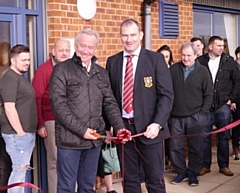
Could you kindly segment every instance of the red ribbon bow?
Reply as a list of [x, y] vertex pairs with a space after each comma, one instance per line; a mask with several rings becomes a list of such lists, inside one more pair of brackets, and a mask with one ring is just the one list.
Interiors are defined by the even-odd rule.
[[124, 140], [127, 141], [131, 139], [131, 132], [130, 131], [125, 129], [122, 129], [118, 131], [117, 134], [118, 139], [112, 139], [112, 140], [115, 144], [119, 144], [123, 142]]

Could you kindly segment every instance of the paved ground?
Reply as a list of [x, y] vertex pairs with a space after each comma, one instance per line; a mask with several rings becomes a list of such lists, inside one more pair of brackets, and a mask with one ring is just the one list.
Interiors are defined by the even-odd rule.
[[[165, 176], [166, 186], [167, 193], [240, 193], [240, 162], [239, 160], [237, 161], [230, 157], [230, 168], [234, 174], [234, 176], [230, 177], [224, 175], [218, 172], [219, 169], [217, 164], [216, 155], [216, 149], [217, 148], [213, 147], [213, 159], [212, 161], [213, 163], [211, 167], [211, 173], [199, 177], [199, 186], [195, 187], [189, 187], [188, 182], [184, 182], [178, 185], [172, 185], [171, 183], [172, 179], [176, 176], [176, 174], [170, 171], [166, 171], [164, 175]], [[116, 183], [115, 182], [114, 187], [118, 193], [122, 193], [122, 190], [121, 183]], [[97, 190], [97, 193], [106, 193], [106, 189], [104, 187], [102, 188]]]

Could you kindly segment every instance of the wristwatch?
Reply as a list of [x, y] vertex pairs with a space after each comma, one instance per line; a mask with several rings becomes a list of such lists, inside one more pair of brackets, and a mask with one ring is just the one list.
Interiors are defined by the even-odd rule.
[[162, 130], [163, 127], [159, 124], [158, 125], [159, 130]]

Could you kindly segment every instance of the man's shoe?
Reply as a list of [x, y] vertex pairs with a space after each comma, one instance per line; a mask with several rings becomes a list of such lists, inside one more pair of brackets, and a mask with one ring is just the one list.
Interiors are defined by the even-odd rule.
[[114, 190], [110, 191], [107, 191], [107, 193], [118, 193]]
[[239, 157], [237, 153], [234, 158], [234, 160], [239, 160]]
[[225, 167], [218, 170], [220, 171], [218, 172], [222, 173], [227, 176], [233, 176], [234, 174], [233, 173], [229, 168]]
[[175, 185], [180, 184], [180, 183], [188, 180], [188, 177], [185, 175], [180, 174], [176, 176], [171, 183]]
[[200, 177], [201, 175], [205, 175], [206, 173], [210, 173], [212, 171], [208, 168], [203, 167], [203, 168], [200, 169], [199, 173]]
[[192, 175], [188, 177], [190, 187], [191, 186], [198, 186], [199, 184], [199, 182], [197, 176], [193, 175]]

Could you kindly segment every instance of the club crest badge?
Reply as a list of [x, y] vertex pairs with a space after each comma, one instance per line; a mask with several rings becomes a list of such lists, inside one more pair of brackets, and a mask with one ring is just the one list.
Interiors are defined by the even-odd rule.
[[144, 77], [144, 83], [146, 88], [149, 88], [153, 86], [152, 77], [153, 76], [148, 76], [150, 77]]

